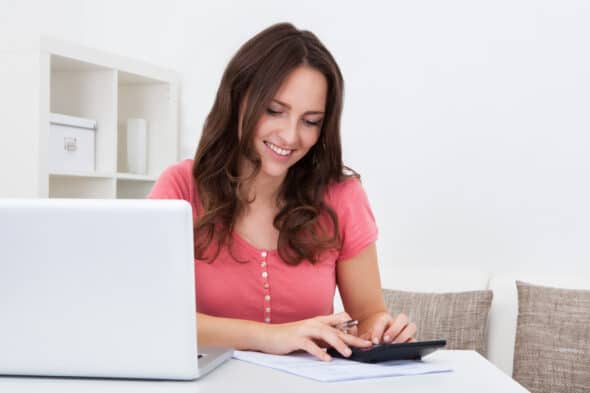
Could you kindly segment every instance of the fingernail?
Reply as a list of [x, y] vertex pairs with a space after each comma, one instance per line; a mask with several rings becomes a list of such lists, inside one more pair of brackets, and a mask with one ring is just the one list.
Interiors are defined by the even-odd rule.
[[349, 356], [350, 356], [352, 352], [351, 353], [351, 349], [347, 348], [344, 352], [344, 355], [348, 357]]
[[387, 342], [389, 342], [391, 339], [389, 335], [385, 335], [384, 337], [384, 341]]
[[379, 343], [379, 339], [377, 337], [373, 337], [373, 340], [372, 340], [374, 344], [378, 344]]

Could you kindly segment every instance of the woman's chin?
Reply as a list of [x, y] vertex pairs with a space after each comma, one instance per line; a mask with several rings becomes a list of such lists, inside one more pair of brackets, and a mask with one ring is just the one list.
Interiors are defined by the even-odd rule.
[[283, 166], [279, 167], [274, 165], [270, 166], [267, 166], [263, 165], [260, 171], [260, 175], [265, 176], [263, 177], [278, 179], [282, 180], [286, 175], [288, 171], [288, 167], [287, 166]]
[[272, 179], [283, 180], [287, 173], [287, 171], [267, 171], [261, 170], [260, 174], [269, 179]]

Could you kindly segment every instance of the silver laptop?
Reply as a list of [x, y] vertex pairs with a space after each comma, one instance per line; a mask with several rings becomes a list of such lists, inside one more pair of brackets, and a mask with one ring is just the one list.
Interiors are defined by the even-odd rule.
[[198, 378], [231, 357], [233, 351], [221, 348], [197, 348], [192, 218], [190, 204], [176, 200], [90, 200], [42, 199], [14, 200], [0, 199], [0, 375], [19, 375], [159, 379], [189, 380]]

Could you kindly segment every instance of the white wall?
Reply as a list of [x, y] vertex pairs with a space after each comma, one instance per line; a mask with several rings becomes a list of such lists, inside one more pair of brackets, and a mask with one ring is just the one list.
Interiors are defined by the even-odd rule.
[[361, 173], [380, 226], [379, 251], [383, 274], [394, 275], [396, 266], [505, 270], [528, 269], [590, 272], [590, 120], [590, 2], [569, 0], [551, 1], [500, 0], [483, 2], [459, 1], [336, 2], [213, 1], [209, 3], [185, 1], [52, 1], [50, 6], [41, 1], [1, 1], [0, 22], [18, 24], [97, 48], [137, 58], [178, 70], [182, 76], [181, 110], [182, 156], [193, 155], [204, 118], [211, 106], [224, 66], [243, 42], [272, 23], [285, 20], [316, 33], [338, 60], [347, 83], [343, 129], [345, 161]]

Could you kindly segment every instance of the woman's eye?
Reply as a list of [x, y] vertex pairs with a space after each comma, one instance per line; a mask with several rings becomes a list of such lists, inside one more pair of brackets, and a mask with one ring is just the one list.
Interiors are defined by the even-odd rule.
[[310, 126], [311, 127], [319, 126], [321, 124], [322, 120], [315, 121], [305, 120], [306, 125]]
[[281, 113], [280, 111], [274, 111], [273, 109], [269, 108], [266, 109], [266, 110], [268, 114], [273, 115], [277, 115]]

